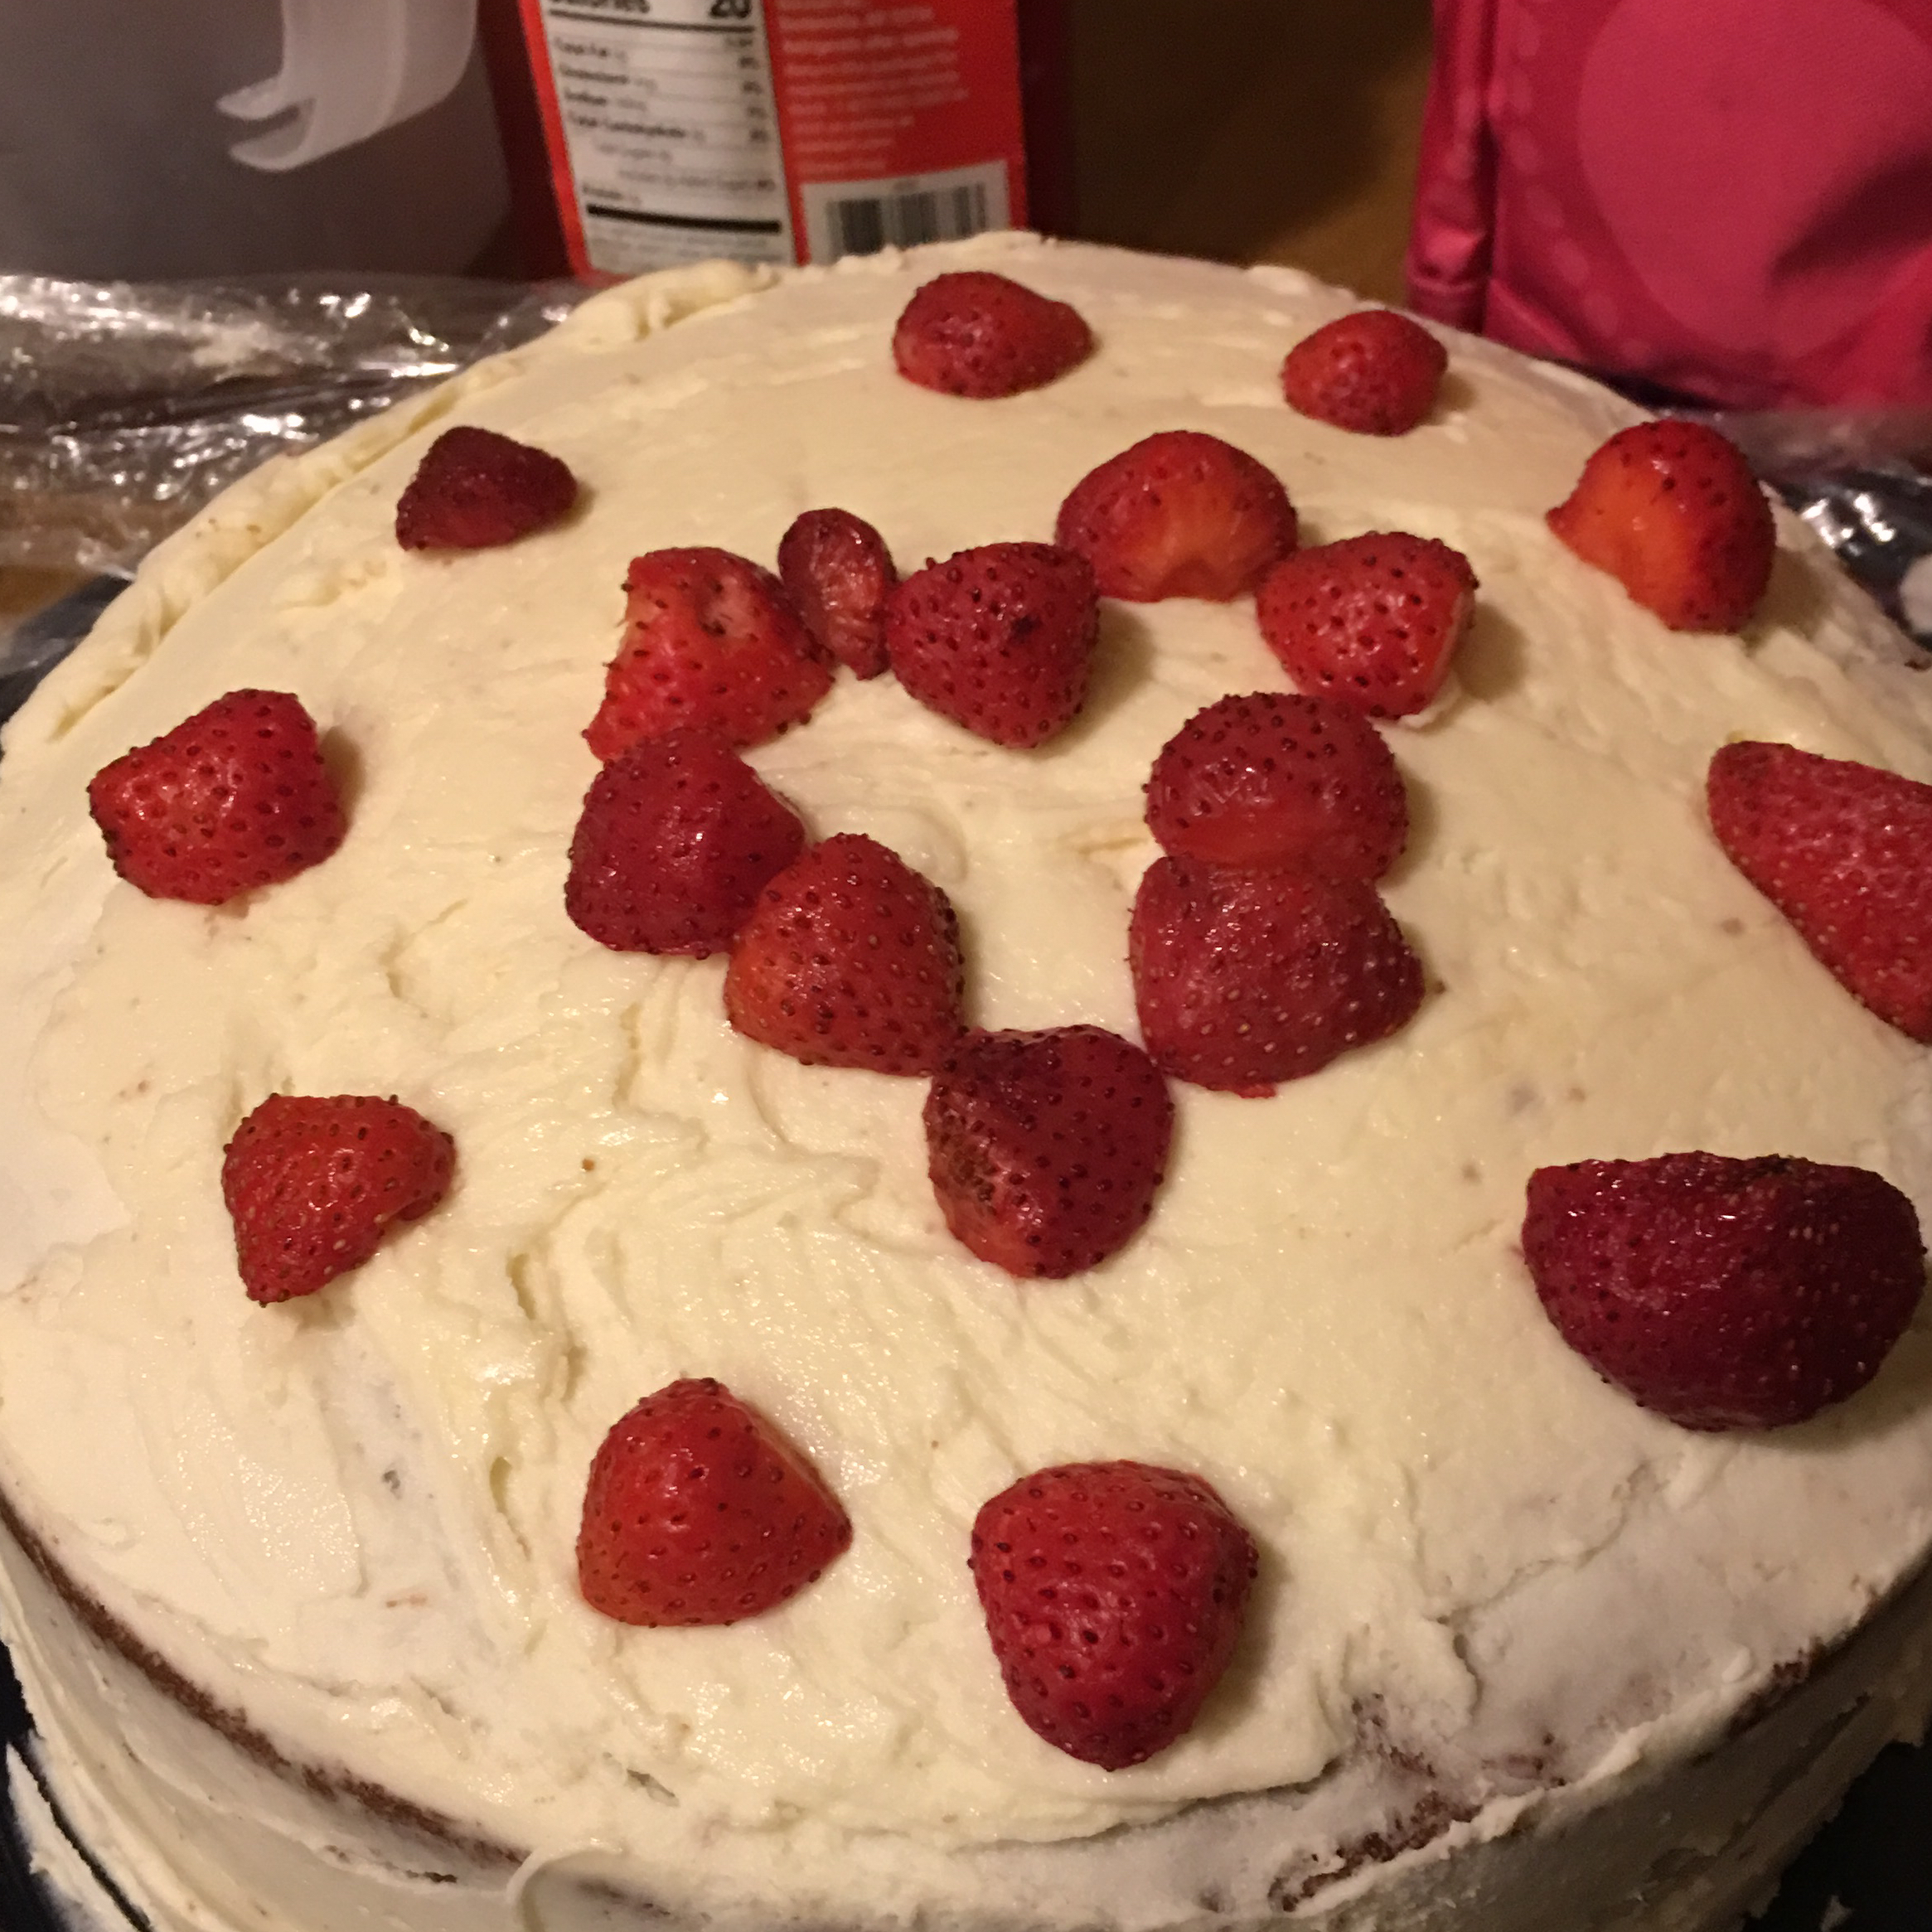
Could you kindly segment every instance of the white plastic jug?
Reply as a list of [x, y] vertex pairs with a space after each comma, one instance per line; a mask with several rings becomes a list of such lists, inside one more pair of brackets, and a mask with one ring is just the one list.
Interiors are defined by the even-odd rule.
[[0, 269], [93, 278], [138, 278], [321, 269], [443, 273], [469, 268], [505, 220], [508, 197], [501, 148], [476, 39], [476, 0], [0, 0]]

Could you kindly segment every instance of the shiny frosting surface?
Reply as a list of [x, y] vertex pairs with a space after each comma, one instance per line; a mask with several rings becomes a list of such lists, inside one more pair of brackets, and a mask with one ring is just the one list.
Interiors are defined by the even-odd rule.
[[[1931, 702], [1820, 553], [1788, 525], [1767, 606], [1744, 637], [1671, 635], [1561, 547], [1542, 522], [1624, 407], [1589, 385], [1459, 338], [1436, 414], [1402, 439], [1350, 437], [1286, 409], [1276, 377], [1284, 348], [1349, 301], [1303, 280], [999, 238], [942, 252], [1075, 303], [1099, 337], [1092, 360], [1046, 390], [988, 404], [928, 395], [892, 371], [891, 324], [930, 263], [890, 255], [763, 287], [748, 271], [680, 271], [598, 298], [553, 337], [240, 491], [172, 545], [12, 729], [1, 773], [0, 1478], [74, 1570], [182, 1666], [280, 1735], [538, 1854], [678, 1860], [732, 1833], [748, 1870], [811, 1897], [1011, 1841], [1060, 1841], [1324, 1775], [1373, 1724], [1416, 1753], [1585, 1780], [1726, 1718], [1776, 1664], [1841, 1633], [1916, 1561], [1932, 1534], [1932, 1349], [1921, 1324], [1852, 1404], [1777, 1437], [1697, 1437], [1643, 1413], [1571, 1355], [1540, 1315], [1516, 1246], [1525, 1177], [1538, 1164], [1697, 1147], [1870, 1165], [1932, 1210], [1925, 1053], [1844, 995], [1717, 850], [1702, 816], [1703, 765], [1727, 736], [1768, 737], [1932, 778]], [[1059, 500], [1087, 469], [1148, 433], [1182, 427], [1221, 434], [1282, 477], [1310, 542], [1399, 527], [1463, 549], [1483, 587], [1452, 691], [1420, 724], [1388, 734], [1412, 794], [1411, 846], [1385, 886], [1431, 986], [1409, 1027], [1264, 1101], [1177, 1086], [1176, 1156], [1150, 1227], [1112, 1262], [1066, 1284], [1015, 1284], [947, 1236], [924, 1174], [921, 1082], [800, 1066], [733, 1035], [719, 1006], [723, 965], [607, 952], [564, 918], [565, 850], [594, 762], [581, 740], [619, 632], [627, 559], [666, 545], [722, 545], [767, 564], [797, 512], [838, 504], [878, 525], [903, 570], [978, 542], [1050, 536]], [[1077, 725], [1038, 752], [1002, 751], [918, 707], [891, 680], [841, 680], [810, 723], [750, 755], [818, 835], [869, 832], [945, 888], [961, 915], [976, 1024], [1135, 1026], [1124, 935], [1149, 840], [1140, 788], [1161, 743], [1218, 695], [1286, 685], [1245, 600], [1104, 606], [1096, 688]], [[1242, 1649], [1194, 1733], [1144, 1766], [1111, 1775], [1058, 1755], [1019, 1724], [987, 1649], [965, 1560], [979, 1503], [1033, 1466], [1118, 1455], [1200, 1470], [1248, 1523], [1265, 1556]], [[577, 1599], [572, 1552], [585, 1470], [604, 1430], [642, 1393], [682, 1375], [717, 1375], [807, 1450], [854, 1518], [850, 1552], [779, 1612], [718, 1631], [621, 1629]], [[326, 864], [229, 908], [152, 902], [113, 879], [81, 795], [98, 766], [240, 685], [294, 690], [349, 784], [351, 833]], [[443, 1209], [312, 1300], [263, 1310], [243, 1297], [218, 1186], [220, 1150], [243, 1113], [271, 1092], [395, 1093], [454, 1133], [458, 1183]], [[572, 465], [585, 500], [569, 524], [492, 553], [406, 555], [389, 534], [395, 500], [431, 435], [453, 418], [534, 441]]]

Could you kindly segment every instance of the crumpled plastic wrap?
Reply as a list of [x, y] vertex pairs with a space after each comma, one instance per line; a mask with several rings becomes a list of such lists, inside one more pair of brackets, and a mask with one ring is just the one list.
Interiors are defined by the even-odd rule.
[[90, 284], [37, 276], [0, 276], [0, 565], [90, 572], [124, 570], [225, 486], [272, 454], [310, 445], [479, 358], [542, 333], [591, 291], [579, 283], [512, 284], [454, 278], [307, 278], [138, 284]]
[[42, 676], [73, 649], [128, 579], [125, 573], [107, 573], [86, 579], [77, 589], [31, 615], [0, 638], [0, 724], [18, 709]]
[[1758, 475], [1774, 487], [1895, 621], [1924, 648], [1932, 651], [1932, 409], [1851, 412], [1819, 410], [1714, 414], [1704, 418], [1740, 447]]

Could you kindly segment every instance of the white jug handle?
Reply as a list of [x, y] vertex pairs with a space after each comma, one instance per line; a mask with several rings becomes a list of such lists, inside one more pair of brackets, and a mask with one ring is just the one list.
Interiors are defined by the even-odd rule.
[[467, 64], [476, 31], [477, 0], [282, 0], [283, 63], [275, 75], [229, 93], [216, 103], [220, 111], [240, 120], [259, 120], [294, 109], [288, 123], [235, 144], [229, 153], [244, 165], [267, 172], [287, 172], [358, 142], [437, 104], [455, 88]]

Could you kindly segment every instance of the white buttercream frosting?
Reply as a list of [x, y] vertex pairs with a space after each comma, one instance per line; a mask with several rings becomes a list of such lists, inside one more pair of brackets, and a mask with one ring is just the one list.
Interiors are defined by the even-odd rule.
[[[1702, 819], [1703, 767], [1727, 737], [1768, 737], [1932, 778], [1932, 700], [1821, 553], [1787, 521], [1767, 603], [1743, 637], [1672, 635], [1557, 544], [1542, 520], [1625, 408], [1590, 385], [1458, 337], [1436, 414], [1402, 439], [1355, 438], [1290, 412], [1276, 382], [1285, 347], [1348, 301], [1284, 270], [1232, 271], [1001, 238], [950, 251], [1075, 303], [1099, 338], [1093, 358], [1047, 389], [989, 404], [929, 395], [893, 373], [891, 324], [929, 264], [889, 255], [782, 280], [720, 268], [658, 277], [595, 299], [552, 337], [237, 491], [162, 553], [8, 735], [0, 806], [5, 1230], [0, 1236], [0, 1476], [67, 1566], [182, 1669], [315, 1762], [339, 1762], [546, 1861], [613, 1860], [677, 1898], [773, 1886], [808, 1901], [999, 1892], [990, 1849], [1161, 1819], [1197, 1800], [1310, 1784], [1349, 1756], [1366, 1724], [1477, 1790], [1604, 1777], [1707, 1740], [1779, 1664], [1848, 1630], [1932, 1543], [1932, 1336], [1915, 1326], [1871, 1389], [1815, 1423], [1770, 1437], [1690, 1436], [1603, 1386], [1542, 1320], [1516, 1249], [1525, 1178], [1539, 1164], [1698, 1147], [1869, 1165], [1932, 1211], [1925, 1052], [1857, 1006], [1721, 855]], [[1179, 1087], [1175, 1160], [1148, 1228], [1111, 1262], [1068, 1283], [1019, 1285], [951, 1241], [926, 1182], [920, 1082], [801, 1066], [734, 1036], [720, 1008], [722, 965], [607, 952], [565, 920], [561, 885], [629, 557], [666, 545], [719, 545], [767, 563], [799, 511], [837, 504], [875, 523], [906, 569], [975, 543], [1046, 536], [1072, 483], [1140, 436], [1179, 427], [1223, 435], [1283, 478], [1310, 542], [1398, 527], [1462, 549], [1482, 584], [1450, 701], [1390, 738], [1411, 789], [1414, 832], [1385, 892], [1429, 972], [1430, 996], [1402, 1032], [1263, 1101]], [[1040, 751], [1000, 750], [916, 705], [892, 679], [841, 680], [809, 723], [750, 755], [816, 835], [869, 832], [946, 889], [961, 913], [976, 1024], [1135, 1025], [1124, 934], [1148, 839], [1140, 789], [1160, 745], [1214, 697], [1285, 685], [1245, 600], [1104, 606], [1095, 690], [1080, 721]], [[1242, 1651], [1194, 1731], [1146, 1765], [1111, 1775], [1060, 1755], [1019, 1724], [988, 1650], [964, 1559], [978, 1504], [1031, 1467], [1107, 1456], [1198, 1470], [1227, 1498], [1265, 1552]], [[586, 1467], [606, 1428], [643, 1393], [681, 1375], [718, 1376], [806, 1449], [853, 1517], [851, 1551], [781, 1610], [723, 1630], [630, 1630], [581, 1604], [572, 1553]], [[296, 692], [348, 787], [351, 832], [327, 864], [225, 909], [151, 901], [114, 879], [81, 798], [90, 774], [230, 688]], [[221, 1145], [269, 1092], [395, 1093], [455, 1135], [458, 1184], [444, 1206], [317, 1298], [266, 1310], [244, 1298], [218, 1187]], [[569, 523], [491, 553], [405, 554], [390, 535], [395, 500], [434, 432], [476, 421], [564, 458], [585, 494]]]

